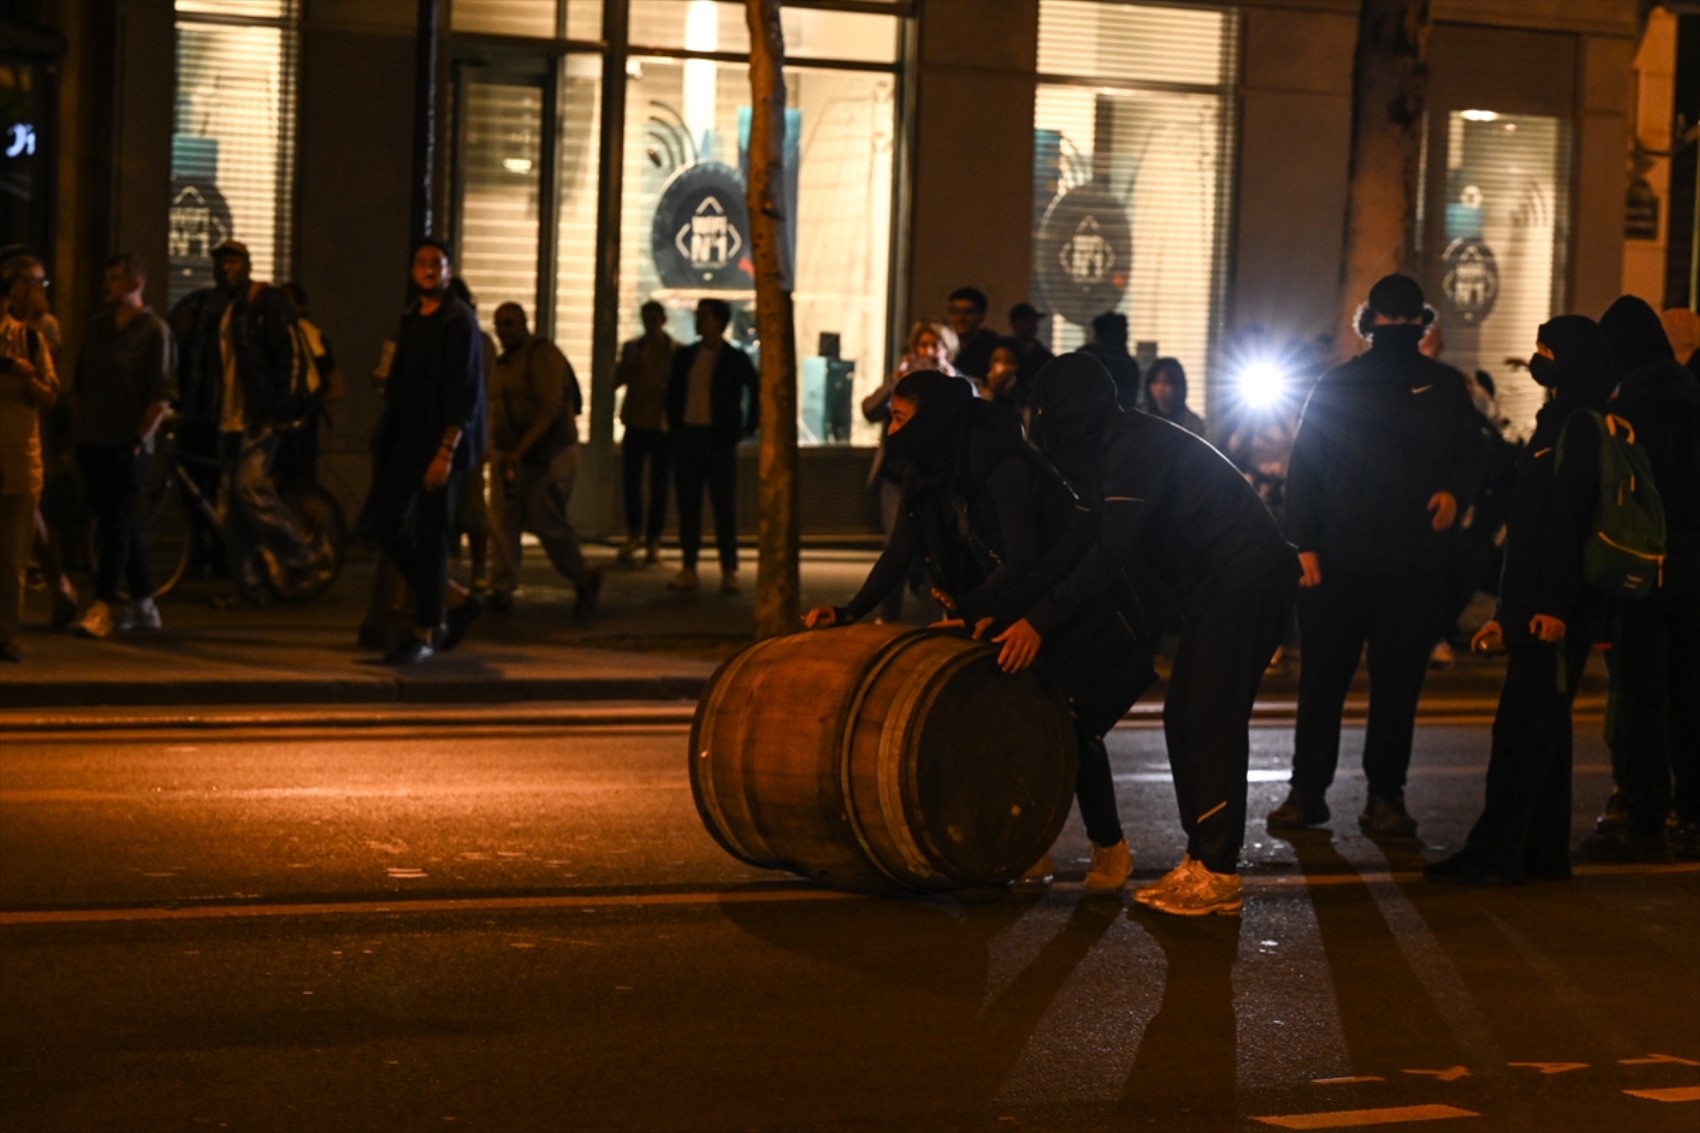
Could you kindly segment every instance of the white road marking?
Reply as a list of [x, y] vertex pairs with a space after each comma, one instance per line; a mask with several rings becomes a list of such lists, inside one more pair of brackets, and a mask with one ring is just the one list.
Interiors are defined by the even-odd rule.
[[1479, 1117], [1480, 1114], [1454, 1106], [1433, 1104], [1425, 1105], [1327, 1112], [1297, 1115], [1253, 1117], [1256, 1121], [1283, 1128], [1302, 1130], [1344, 1128], [1470, 1117]]
[[1700, 1085], [1642, 1090], [1625, 1090], [1625, 1095], [1662, 1102], [1700, 1102]]

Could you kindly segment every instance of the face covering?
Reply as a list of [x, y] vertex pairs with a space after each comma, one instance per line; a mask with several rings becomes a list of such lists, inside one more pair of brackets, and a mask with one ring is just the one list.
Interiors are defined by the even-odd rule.
[[1556, 387], [1560, 376], [1559, 367], [1555, 359], [1537, 353], [1529, 359], [1529, 371], [1533, 379], [1542, 386], [1549, 389]]

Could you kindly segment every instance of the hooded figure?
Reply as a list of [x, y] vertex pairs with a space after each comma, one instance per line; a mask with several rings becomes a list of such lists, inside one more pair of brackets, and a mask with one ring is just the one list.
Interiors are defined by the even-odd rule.
[[[1616, 700], [1613, 770], [1617, 796], [1583, 847], [1592, 857], [1659, 860], [1672, 851], [1686, 859], [1700, 859], [1700, 699], [1693, 690], [1700, 687], [1700, 383], [1674, 354], [1659, 319], [1643, 301], [1627, 294], [1612, 303], [1600, 321], [1622, 376], [1621, 386], [1607, 408], [1632, 424], [1636, 443], [1646, 450], [1666, 516], [1667, 555], [1662, 586], [1644, 599], [1620, 603], [1616, 611], [1614, 693]], [[1677, 824], [1667, 840], [1664, 819], [1674, 804]]]
[[1262, 673], [1286, 623], [1298, 574], [1295, 556], [1257, 495], [1225, 457], [1192, 433], [1147, 414], [1117, 412], [1113, 382], [1098, 361], [1079, 352], [1056, 359], [1039, 372], [1033, 394], [1035, 440], [1085, 499], [1102, 507], [1100, 540], [1020, 621], [995, 639], [1003, 643], [1006, 667], [1024, 665], [1074, 613], [1113, 594], [1131, 576], [1155, 578], [1180, 606], [1180, 634], [1164, 710], [1165, 733], [1189, 850], [1182, 864], [1135, 898], [1155, 909], [1179, 915], [1236, 914], [1242, 903], [1236, 865], [1244, 836], [1249, 718]]
[[[871, 612], [919, 551], [923, 556], [937, 596], [960, 624], [981, 636], [1007, 626], [1084, 554], [1096, 532], [1096, 516], [1079, 505], [1065, 483], [1024, 443], [1016, 418], [1006, 406], [978, 399], [967, 381], [930, 370], [907, 374], [892, 391], [892, 423], [885, 439], [888, 454], [907, 463], [901, 519], [859, 592], [842, 607], [816, 607], [804, 619], [810, 627], [851, 623]], [[1149, 652], [1114, 606], [1099, 601], [1065, 626], [1039, 664], [1068, 696], [1074, 714], [1080, 754], [1076, 793], [1094, 853], [1085, 884], [1088, 894], [1119, 893], [1132, 867], [1115, 804], [1114, 787], [1102, 738], [1153, 680]], [[1050, 876], [1049, 856], [1029, 872], [1031, 877]]]
[[1618, 380], [1612, 356], [1600, 327], [1587, 317], [1566, 314], [1540, 327], [1537, 352], [1530, 360], [1530, 375], [1553, 394], [1537, 416], [1536, 430], [1518, 460], [1505, 548], [1505, 561], [1496, 616], [1473, 637], [1473, 648], [1486, 648], [1501, 635], [1510, 652], [1492, 734], [1483, 810], [1461, 851], [1425, 870], [1432, 880], [1471, 884], [1515, 884], [1526, 878], [1561, 879], [1570, 877], [1568, 845], [1571, 803], [1571, 707], [1588, 652], [1603, 630], [1603, 596], [1582, 586], [1582, 551], [1589, 534], [1598, 491], [1598, 431], [1588, 412], [1603, 412]]

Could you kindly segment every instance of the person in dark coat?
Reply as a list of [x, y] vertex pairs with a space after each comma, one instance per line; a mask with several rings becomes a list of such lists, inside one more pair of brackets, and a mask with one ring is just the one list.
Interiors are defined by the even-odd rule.
[[1171, 422], [1200, 437], [1204, 436], [1204, 420], [1187, 405], [1188, 383], [1185, 369], [1176, 358], [1164, 357], [1154, 360], [1145, 376], [1141, 407], [1145, 412]]
[[[1600, 320], [1623, 379], [1608, 409], [1632, 423], [1636, 443], [1647, 451], [1667, 522], [1667, 554], [1661, 586], [1645, 598], [1619, 602], [1614, 633], [1614, 696], [1613, 775], [1620, 797], [1582, 847], [1591, 857], [1659, 860], [1672, 850], [1685, 859], [1700, 859], [1700, 381], [1675, 357], [1656, 315], [1641, 299], [1626, 295], [1612, 303]], [[1676, 822], [1667, 848], [1665, 822], [1674, 802]]]
[[1301, 665], [1291, 789], [1286, 800], [1267, 817], [1271, 829], [1297, 829], [1329, 820], [1325, 796], [1338, 764], [1342, 709], [1349, 686], [1367, 643], [1371, 698], [1362, 757], [1369, 793], [1358, 826], [1373, 837], [1415, 837], [1417, 825], [1405, 809], [1404, 790], [1412, 749], [1416, 709], [1445, 596], [1448, 533], [1479, 482], [1486, 453], [1483, 424], [1455, 370], [1420, 354], [1419, 343], [1434, 315], [1415, 280], [1396, 274], [1377, 281], [1358, 317], [1358, 327], [1371, 349], [1322, 375], [1303, 410], [1289, 465], [1286, 489], [1286, 525], [1304, 571], [1298, 605]]
[[1572, 704], [1591, 645], [1605, 636], [1605, 598], [1582, 584], [1582, 554], [1598, 494], [1599, 429], [1585, 411], [1602, 412], [1618, 381], [1610, 350], [1597, 324], [1582, 315], [1565, 315], [1543, 324], [1528, 372], [1553, 394], [1538, 414], [1534, 433], [1518, 458], [1496, 614], [1472, 638], [1472, 648], [1483, 652], [1501, 639], [1509, 651], [1486, 774], [1484, 807], [1460, 852], [1425, 869], [1431, 880], [1471, 884], [1514, 884], [1526, 879], [1568, 879], [1572, 764]]
[[1178, 608], [1180, 632], [1164, 708], [1165, 735], [1188, 849], [1185, 860], [1155, 885], [1137, 892], [1136, 899], [1159, 911], [1180, 915], [1235, 914], [1242, 903], [1237, 864], [1244, 837], [1250, 716], [1263, 673], [1289, 615], [1299, 573], [1294, 553], [1256, 493], [1226, 458], [1192, 433], [1147, 414], [1118, 412], [1112, 378], [1095, 359], [1078, 352], [1057, 358], [1039, 373], [1033, 393], [1035, 440], [1084, 501], [1102, 508], [1099, 539], [1025, 615], [994, 640], [1005, 646], [1001, 658], [1007, 669], [1020, 670], [1076, 612], [1130, 584], [1141, 594], [1166, 590]]
[[[960, 625], [982, 638], [1006, 626], [1036, 600], [1089, 545], [1097, 524], [1057, 475], [1024, 441], [1015, 415], [1006, 406], [977, 399], [966, 380], [923, 369], [905, 376], [893, 390], [886, 451], [907, 464], [900, 521], [860, 590], [842, 607], [816, 607], [804, 619], [811, 628], [851, 623], [871, 613], [918, 552], [923, 556], [936, 596], [953, 616], [939, 625]], [[1069, 621], [1039, 656], [1039, 665], [1069, 697], [1080, 744], [1076, 794], [1093, 852], [1084, 887], [1089, 895], [1118, 893], [1133, 867], [1117, 811], [1104, 736], [1154, 679], [1149, 654], [1123, 609], [1131, 604], [1098, 602]], [[1028, 873], [1034, 879], [1050, 875], [1049, 856]]]
[[[459, 603], [452, 612], [446, 611], [451, 522], [456, 512], [456, 499], [465, 471], [480, 462], [486, 432], [483, 340], [473, 310], [450, 290], [451, 254], [447, 244], [429, 236], [414, 242], [410, 275], [417, 297], [402, 317], [385, 392], [384, 409], [374, 439], [374, 479], [359, 525], [389, 555], [413, 589], [415, 616], [413, 633], [392, 647], [384, 658], [390, 663], [410, 664], [431, 658], [434, 648], [452, 649], [480, 609], [479, 601], [454, 586]], [[433, 641], [447, 614], [449, 619], [435, 647]]]
[[722, 300], [709, 298], [699, 301], [696, 316], [699, 341], [674, 352], [666, 398], [666, 412], [672, 440], [682, 568], [667, 584], [672, 590], [695, 591], [698, 585], [696, 565], [702, 539], [701, 520], [705, 485], [713, 509], [722, 575], [721, 592], [734, 593], [739, 589], [736, 510], [736, 449], [741, 439], [755, 432], [759, 418], [758, 378], [749, 356], [723, 338], [731, 320], [731, 308]]
[[1124, 315], [1112, 311], [1095, 316], [1092, 321], [1092, 338], [1080, 351], [1096, 358], [1109, 371], [1116, 386], [1118, 407], [1124, 411], [1137, 407], [1141, 394], [1141, 374], [1138, 362], [1128, 351], [1128, 321]]

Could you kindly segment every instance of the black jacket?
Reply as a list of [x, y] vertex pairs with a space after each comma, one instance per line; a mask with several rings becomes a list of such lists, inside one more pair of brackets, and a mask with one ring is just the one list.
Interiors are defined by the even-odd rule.
[[[740, 438], [755, 433], [759, 421], [758, 376], [748, 355], [731, 343], [722, 341], [716, 361], [711, 382], [711, 428], [723, 442], [735, 444]], [[690, 372], [701, 346], [700, 341], [678, 349], [673, 356], [666, 395], [666, 410], [669, 427], [675, 431], [683, 428]]]
[[1448, 532], [1434, 532], [1427, 502], [1440, 490], [1451, 493], [1461, 513], [1479, 487], [1487, 454], [1484, 420], [1475, 412], [1458, 372], [1421, 354], [1417, 348], [1423, 327], [1396, 325], [1377, 328], [1370, 350], [1324, 373], [1306, 403], [1292, 451], [1286, 489], [1286, 534], [1301, 552], [1317, 552], [1325, 579], [1331, 568], [1375, 572], [1444, 568]]
[[473, 309], [450, 292], [431, 316], [421, 316], [416, 302], [404, 315], [396, 339], [397, 345], [385, 391], [385, 407], [373, 442], [380, 474], [391, 473], [414, 479], [423, 476], [450, 426], [462, 430], [451, 468], [459, 470], [475, 465], [482, 454], [486, 433], [484, 343]]
[[180, 409], [189, 416], [216, 424], [222, 413], [223, 357], [220, 342], [221, 321], [227, 307], [232, 307], [230, 329], [236, 352], [236, 374], [242, 390], [244, 421], [249, 430], [292, 419], [298, 410], [293, 387], [297, 364], [295, 317], [288, 299], [280, 289], [256, 282], [234, 297], [218, 287], [199, 289], [178, 302], [169, 320], [179, 339]]

